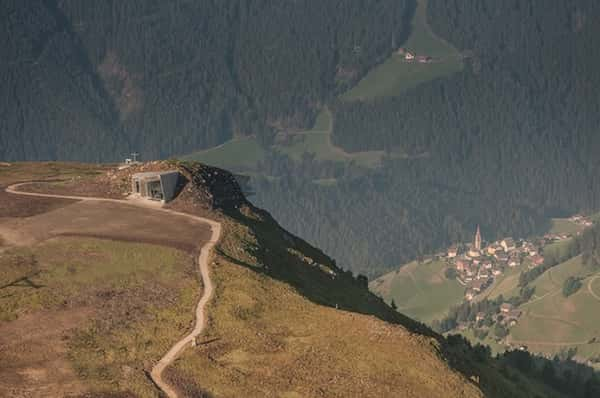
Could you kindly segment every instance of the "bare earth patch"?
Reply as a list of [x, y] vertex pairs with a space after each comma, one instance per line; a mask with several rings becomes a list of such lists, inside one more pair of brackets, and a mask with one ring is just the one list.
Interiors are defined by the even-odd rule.
[[48, 183], [49, 182], [39, 182], [29, 183], [20, 187], [19, 190], [46, 194], [87, 197], [96, 197], [116, 199], [124, 199], [127, 194], [118, 187], [106, 182], [107, 177], [103, 175], [95, 178], [81, 179], [76, 178]]
[[19, 218], [28, 217], [44, 213], [76, 202], [75, 201], [66, 199], [45, 198], [39, 197], [26, 197], [10, 194], [4, 191], [4, 187], [0, 185], [0, 221], [4, 218]]
[[81, 393], [84, 389], [72, 367], [65, 357], [67, 350], [64, 338], [74, 329], [85, 323], [93, 313], [92, 309], [83, 307], [75, 309], [51, 311], [42, 311], [25, 315], [14, 321], [0, 323], [0, 358], [0, 396], [21, 397], [41, 396], [58, 397]]
[[204, 241], [210, 237], [210, 232], [207, 225], [191, 220], [186, 217], [163, 213], [150, 209], [140, 208], [125, 204], [105, 202], [89, 202], [82, 201], [45, 213], [22, 219], [10, 219], [0, 220], [0, 237], [9, 243], [16, 245], [30, 245], [50, 238], [54, 236], [83, 236], [128, 241], [159, 244], [169, 246], [188, 251], [194, 251]]

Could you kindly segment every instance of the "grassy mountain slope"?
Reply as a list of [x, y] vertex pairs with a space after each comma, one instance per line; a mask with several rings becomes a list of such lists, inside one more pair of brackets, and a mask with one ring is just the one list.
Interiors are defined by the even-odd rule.
[[[317, 249], [282, 229], [267, 213], [246, 204], [211, 210], [196, 193], [208, 189], [196, 179], [171, 206], [179, 210], [198, 211], [220, 220], [224, 227], [223, 239], [217, 247], [211, 272], [218, 288], [209, 308], [209, 328], [196, 348], [189, 349], [166, 375], [185, 396], [319, 396], [324, 393], [336, 396], [483, 396], [559, 396], [515, 370], [503, 369], [489, 357], [476, 356], [467, 346], [450, 342], [415, 321], [396, 312], [368, 291], [366, 281], [338, 268], [332, 260]], [[2, 369], [10, 381], [36, 388], [71, 386], [74, 393], [88, 396], [152, 397], [158, 394], [144, 374], [168, 344], [186, 332], [198, 292], [196, 270], [188, 256], [177, 249], [141, 243], [121, 243], [116, 235], [110, 240], [70, 237], [30, 244], [23, 239], [18, 249], [11, 240], [4, 242], [0, 256], [3, 285], [1, 330], [12, 359], [12, 367]], [[72, 186], [91, 187], [108, 169], [58, 164], [16, 164], [0, 166], [1, 185], [16, 181], [68, 177]], [[61, 203], [60, 207], [30, 208], [31, 199], [12, 196], [4, 198], [12, 206], [31, 210], [27, 219], [0, 218], [3, 234], [18, 220], [19, 230], [49, 222], [64, 222], [63, 232], [75, 226], [69, 212], [85, 215], [103, 205], [98, 203]], [[12, 338], [14, 330], [50, 349], [63, 372], [59, 384], [45, 384], [41, 376], [57, 363], [33, 358], [28, 351], [20, 351]], [[16, 378], [20, 368], [30, 366], [35, 359], [36, 384]], [[114, 211], [123, 233], [139, 219]], [[50, 322], [47, 334], [27, 334], [28, 325]], [[153, 232], [159, 237], [178, 225], [162, 220]], [[197, 231], [181, 229], [180, 241], [202, 240]], [[104, 215], [104, 223], [91, 222], [87, 229], [114, 222]], [[185, 164], [185, 170], [207, 171], [198, 165]], [[58, 183], [51, 191], [70, 189], [63, 183]], [[42, 230], [49, 234], [58, 225], [50, 224]], [[120, 173], [110, 182], [119, 188]], [[219, 172], [220, 178], [230, 184], [227, 174]], [[60, 319], [78, 320], [65, 326]], [[140, 229], [148, 233], [152, 223]]]
[[[557, 355], [564, 357], [569, 350], [575, 350], [570, 355], [579, 361], [597, 368], [597, 363], [600, 353], [600, 325], [596, 316], [599, 300], [598, 271], [584, 265], [581, 256], [577, 256], [546, 271], [529, 285], [535, 289], [535, 293], [529, 301], [517, 307], [522, 313], [516, 325], [510, 327], [506, 342], [515, 346], [526, 346], [529, 351], [549, 357]], [[502, 352], [507, 348], [498, 342], [491, 332], [484, 338], [480, 339], [474, 335], [472, 330], [460, 331], [472, 341], [490, 345], [495, 352]], [[562, 294], [565, 280], [570, 277], [575, 277], [581, 281], [582, 287], [575, 293], [566, 297]], [[519, 290], [516, 280], [512, 289], [505, 290], [502, 294], [506, 298], [516, 296]], [[491, 299], [498, 295], [490, 295]]]
[[[315, 301], [343, 302], [351, 299], [360, 306], [360, 298], [352, 298], [352, 288], [347, 291], [341, 283], [328, 286], [338, 297], [322, 297], [327, 294], [316, 286], [297, 287], [270, 277], [266, 274], [219, 259], [216, 265], [216, 281], [221, 290], [210, 310], [212, 323], [205, 341], [219, 339], [195, 351], [188, 351], [170, 372], [169, 378], [181, 386], [184, 392], [194, 379], [197, 384], [215, 396], [318, 396], [323, 393], [332, 396], [380, 396], [393, 395], [416, 396], [481, 396], [476, 387], [451, 370], [439, 356], [435, 340], [410, 333], [404, 328], [381, 321], [375, 317], [316, 304]], [[267, 263], [270, 269], [277, 267], [276, 262], [289, 268], [295, 259], [290, 255], [291, 264], [285, 257]], [[352, 304], [346, 303], [342, 306], [352, 308]], [[364, 313], [372, 313], [364, 307]]]
[[[51, 396], [95, 392], [101, 395], [116, 392], [129, 392], [134, 396], [147, 397], [155, 394], [153, 385], [147, 380], [144, 370], [161, 356], [193, 320], [192, 309], [199, 296], [196, 278], [189, 276], [194, 274], [194, 263], [187, 253], [156, 245], [118, 242], [87, 238], [57, 238], [31, 247], [7, 248], [0, 256], [0, 281], [3, 297], [0, 303], [0, 327], [2, 331], [3, 359], [11, 364], [1, 368], [3, 388], [10, 387], [16, 396], [29, 390], [36, 394], [44, 391]], [[28, 279], [15, 283], [24, 275], [29, 275]], [[28, 349], [33, 343], [35, 350]]]
[[[532, 351], [554, 354], [566, 349], [575, 347], [580, 358], [597, 358], [600, 353], [600, 324], [595, 314], [599, 305], [598, 278], [598, 272], [583, 265], [581, 255], [546, 271], [534, 284], [538, 298], [522, 306], [524, 313], [519, 323], [511, 331], [509, 339], [517, 344], [526, 344]], [[562, 294], [563, 284], [568, 277], [575, 277], [581, 279], [582, 286], [576, 293], [566, 297]]]
[[[467, 351], [453, 350], [444, 339], [395, 311], [366, 290], [366, 285], [336, 267], [334, 262], [318, 250], [286, 232], [266, 213], [251, 207], [243, 209], [240, 214], [228, 214], [233, 218], [226, 222], [224, 240], [219, 246], [214, 266], [217, 283], [221, 289], [211, 307], [211, 319], [208, 334], [195, 351], [187, 351], [167, 377], [189, 395], [200, 390], [216, 396], [270, 396], [275, 391], [285, 397], [330, 395], [335, 396], [480, 396], [555, 396], [553, 391], [516, 373], [506, 378], [492, 360], [477, 363]], [[473, 384], [464, 379], [465, 375], [480, 381]]]
[[389, 303], [393, 300], [398, 307], [399, 311], [424, 322], [430, 322], [435, 319], [439, 319], [444, 316], [450, 306], [462, 302], [464, 298], [464, 287], [455, 280], [448, 280], [444, 274], [446, 268], [443, 262], [435, 261], [425, 264], [420, 264], [415, 261], [407, 264], [395, 271], [386, 274], [370, 282], [370, 289]]
[[[3, 190], [9, 184], [22, 181], [63, 179], [81, 184], [104, 175], [112, 166], [63, 163], [0, 164], [0, 350], [4, 365], [0, 367], [2, 383], [0, 395], [8, 397], [50, 396], [121, 397], [155, 397], [157, 392], [145, 373], [189, 327], [194, 320], [193, 310], [200, 295], [199, 277], [194, 259], [196, 246], [209, 236], [203, 228], [134, 208], [95, 204], [91, 206], [72, 200], [29, 198], [8, 194]], [[176, 232], [183, 235], [174, 240]]]

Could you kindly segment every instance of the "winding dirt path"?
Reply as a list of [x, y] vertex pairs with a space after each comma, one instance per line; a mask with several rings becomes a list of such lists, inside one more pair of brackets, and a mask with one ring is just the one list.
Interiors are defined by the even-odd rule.
[[191, 332], [176, 343], [171, 348], [157, 363], [151, 371], [150, 375], [155, 384], [170, 398], [178, 398], [177, 392], [162, 378], [163, 371], [179, 356], [183, 350], [193, 342], [195, 338], [201, 334], [206, 325], [205, 307], [212, 297], [214, 288], [209, 271], [209, 263], [210, 253], [221, 236], [221, 224], [213, 220], [168, 209], [164, 209], [160, 203], [143, 200], [130, 199], [126, 200], [92, 197], [85, 197], [25, 192], [16, 189], [29, 183], [20, 183], [6, 187], [5, 192], [17, 195], [88, 201], [113, 202], [148, 208], [159, 211], [187, 217], [194, 220], [209, 224], [211, 229], [211, 238], [201, 249], [198, 262], [203, 284], [203, 294], [196, 307], [196, 322]]
[[592, 287], [593, 282], [597, 279], [600, 278], [600, 274], [596, 274], [596, 275], [592, 277], [589, 281], [587, 285], [588, 292], [596, 299], [600, 301], [600, 296], [594, 292], [593, 288]]
[[550, 297], [555, 296], [561, 293], [562, 289], [557, 289], [557, 290], [545, 293], [545, 294], [527, 302], [520, 305], [520, 309], [534, 303], [542, 300], [546, 298], [546, 297]]
[[508, 342], [515, 344], [529, 345], [548, 346], [560, 346], [558, 347], [565, 346], [565, 347], [572, 346], [578, 346], [585, 345], [589, 344], [589, 340], [582, 341], [578, 341], [570, 342], [572, 341], [555, 342], [549, 341], [527, 340], [517, 340], [511, 338]]
[[558, 317], [549, 316], [537, 314], [532, 312], [527, 312], [528, 317], [539, 319], [552, 321], [561, 323], [575, 328], [582, 329], [583, 329], [581, 325], [575, 322], [571, 321]]

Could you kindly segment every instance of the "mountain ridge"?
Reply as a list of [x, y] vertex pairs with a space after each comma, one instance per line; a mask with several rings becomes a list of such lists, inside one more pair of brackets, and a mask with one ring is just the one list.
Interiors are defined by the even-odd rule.
[[[531, 396], [536, 391], [545, 396], [561, 396], [517, 369], [499, 371], [503, 366], [479, 349], [457, 339], [446, 339], [420, 324], [398, 313], [368, 291], [366, 280], [340, 268], [322, 252], [284, 230], [265, 212], [247, 203], [211, 210], [207, 201], [200, 196], [201, 207], [187, 207], [187, 201], [173, 201], [170, 207], [216, 218], [223, 226], [223, 240], [218, 244], [210, 272], [215, 281], [215, 295], [208, 309], [209, 322], [207, 332], [197, 349], [186, 351], [174, 367], [167, 369], [165, 378], [183, 396], [213, 393], [218, 396], [236, 396], [243, 391], [252, 396], [264, 395], [265, 391], [288, 391], [313, 396], [327, 390], [339, 396], [358, 393], [375, 396], [394, 392], [417, 396], [517, 396]], [[108, 357], [93, 355], [83, 362], [86, 350], [102, 342], [92, 328], [70, 342], [76, 350], [81, 382], [91, 385], [99, 395], [127, 391], [124, 386], [136, 387], [128, 392], [132, 396], [152, 396], [143, 372], [137, 371], [124, 380], [118, 372], [98, 373], [95, 369], [109, 366], [112, 360], [124, 361], [116, 351]], [[36, 163], [7, 165], [0, 173], [2, 183], [13, 180], [54, 178], [45, 184], [50, 192], [106, 182], [106, 177], [116, 186], [123, 186], [110, 167], [47, 164], [45, 170], [36, 170]], [[226, 171], [215, 170], [225, 184], [236, 183]], [[173, 169], [178, 163], [153, 163], [152, 168]], [[105, 383], [107, 377], [114, 381], [109, 388]], [[297, 375], [290, 383], [288, 371]], [[57, 174], [68, 178], [56, 182]], [[364, 362], [371, 364], [366, 367], [354, 366]], [[39, 313], [28, 309], [32, 317]], [[265, 380], [265, 374], [277, 375]], [[190, 169], [202, 169], [199, 164]], [[34, 189], [43, 190], [39, 183]], [[110, 338], [115, 332], [106, 332]]]

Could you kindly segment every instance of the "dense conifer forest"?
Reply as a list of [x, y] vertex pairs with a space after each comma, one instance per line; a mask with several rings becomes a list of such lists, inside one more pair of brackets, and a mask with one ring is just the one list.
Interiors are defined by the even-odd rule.
[[147, 159], [171, 156], [219, 144], [235, 135], [256, 134], [267, 143], [277, 128], [300, 128], [310, 126], [320, 105], [351, 84], [392, 51], [390, 39], [406, 37], [413, 4], [410, 0], [363, 1], [350, 3], [338, 0], [325, 2], [304, 0], [291, 2], [255, 1], [154, 1], [150, 0], [83, 2], [75, 0], [59, 1], [33, 1], [2, 0], [0, 4], [2, 23], [0, 54], [3, 61], [0, 66], [0, 91], [3, 95], [0, 111], [0, 158], [7, 160], [41, 159], [118, 160], [134, 149]]

